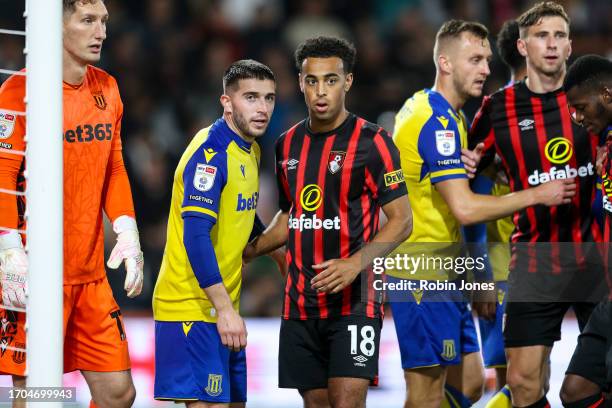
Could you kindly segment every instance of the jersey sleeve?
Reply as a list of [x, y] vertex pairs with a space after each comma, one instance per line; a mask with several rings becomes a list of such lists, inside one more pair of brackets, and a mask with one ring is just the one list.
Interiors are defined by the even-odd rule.
[[121, 125], [123, 114], [124, 107], [121, 99], [117, 83], [113, 77], [112, 80], [114, 87], [114, 91], [113, 100], [115, 104], [116, 113], [116, 117], [115, 122], [113, 125], [112, 148], [113, 151], [122, 150], [121, 129]]
[[480, 143], [484, 143], [483, 155], [479, 165], [479, 169], [487, 168], [493, 161], [495, 156], [495, 144], [494, 131], [492, 125], [490, 116], [491, 96], [485, 96], [481, 106], [477, 112], [470, 127], [468, 138], [468, 148], [473, 149]]
[[430, 176], [431, 182], [433, 184], [450, 179], [468, 178], [463, 164], [461, 160], [461, 137], [455, 121], [448, 121], [447, 127], [433, 115], [422, 127], [418, 137], [418, 150], [426, 169]]
[[407, 190], [401, 165], [399, 152], [392, 139], [383, 128], [379, 128], [373, 139], [373, 145], [369, 152], [365, 170], [365, 185], [371, 192], [373, 197], [381, 207], [399, 197], [407, 194]]
[[280, 210], [284, 212], [288, 212], [292, 205], [289, 185], [286, 177], [285, 168], [287, 158], [283, 157], [282, 148], [284, 138], [282, 137], [277, 140], [275, 148], [275, 172], [277, 184], [278, 196], [278, 205]]
[[183, 218], [187, 216], [195, 216], [209, 218], [215, 223], [217, 219], [222, 191], [227, 181], [227, 155], [225, 151], [216, 151], [211, 148], [206, 148], [206, 156], [200, 147], [192, 156], [186, 165], [183, 174], [184, 193], [181, 211]]
[[[0, 189], [12, 192], [18, 190], [18, 179], [25, 156], [25, 116], [15, 113], [25, 111], [25, 106], [23, 100], [25, 93], [25, 78], [14, 76], [5, 81], [0, 88]], [[18, 196], [5, 192], [0, 192], [0, 226], [7, 228], [15, 229], [19, 226]]]

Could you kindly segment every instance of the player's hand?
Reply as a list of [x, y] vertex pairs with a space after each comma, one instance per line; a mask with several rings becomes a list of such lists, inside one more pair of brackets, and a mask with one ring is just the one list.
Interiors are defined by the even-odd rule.
[[267, 254], [269, 255], [276, 263], [280, 273], [283, 278], [287, 276], [288, 271], [288, 267], [286, 259], [286, 253], [285, 248], [281, 247]]
[[138, 231], [135, 218], [125, 216], [119, 216], [113, 223], [113, 230], [118, 234], [117, 238], [117, 242], [111, 253], [107, 262], [107, 266], [112, 269], [117, 269], [123, 260], [125, 260], [126, 277], [124, 285], [128, 297], [133, 297], [137, 296], [141, 293], [143, 284], [143, 270], [144, 260], [140, 245]]
[[26, 306], [27, 288], [27, 281], [28, 259], [24, 251], [20, 235], [15, 230], [10, 232], [0, 235], [0, 279], [2, 287], [2, 301], [4, 306], [9, 306], [22, 308]]
[[596, 169], [597, 175], [601, 176], [603, 168], [603, 164], [605, 157], [606, 159], [607, 151], [607, 146], [601, 146], [597, 148], [596, 159]]
[[226, 310], [222, 311], [218, 311], [217, 328], [219, 334], [223, 345], [227, 347], [232, 351], [236, 352], [245, 348], [247, 344], [247, 330], [243, 319], [231, 306]]
[[319, 292], [334, 293], [338, 293], [354, 281], [361, 271], [361, 266], [359, 261], [352, 258], [346, 258], [344, 259], [333, 259], [311, 266], [316, 270], [321, 270], [311, 281], [311, 287]]
[[465, 148], [461, 148], [461, 159], [463, 163], [466, 170], [467, 174], [470, 179], [475, 177], [477, 169], [481, 159], [484, 148], [484, 143], [480, 143], [472, 150]]
[[247, 264], [253, 260], [256, 256], [255, 257], [256, 253], [255, 247], [252, 243], [248, 243], [244, 249], [242, 254], [243, 264]]
[[497, 305], [496, 300], [496, 294], [495, 290], [479, 290], [473, 292], [472, 308], [476, 312], [478, 316], [488, 320], [494, 320], [496, 316], [496, 309]]
[[570, 179], [559, 179], [544, 183], [534, 189], [536, 196], [536, 203], [543, 204], [549, 206], [553, 206], [571, 203], [572, 199], [576, 193], [576, 180], [572, 178]]

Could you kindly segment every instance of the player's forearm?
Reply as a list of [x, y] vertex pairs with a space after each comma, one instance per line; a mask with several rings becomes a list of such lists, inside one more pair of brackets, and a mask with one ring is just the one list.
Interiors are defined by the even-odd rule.
[[[18, 225], [18, 219], [17, 196], [13, 194], [0, 192], [0, 226], [8, 228], [16, 229]], [[12, 160], [4, 158], [0, 158], [0, 189], [11, 191], [15, 191], [17, 188], [17, 179], [21, 165], [21, 160]]]
[[245, 256], [250, 259], [263, 255], [280, 247], [286, 243], [288, 236], [288, 212], [279, 211], [275, 216], [264, 232], [248, 245], [245, 251]]
[[208, 298], [212, 303], [218, 314], [224, 313], [233, 310], [233, 305], [228, 293], [223, 283], [222, 282], [203, 288]]
[[111, 152], [108, 164], [104, 195], [104, 210], [111, 220], [113, 220], [122, 215], [135, 217], [133, 202], [130, 184], [123, 160], [121, 150], [115, 150]]
[[518, 192], [512, 193], [502, 196], [496, 196], [476, 194], [470, 194], [469, 199], [454, 203], [451, 209], [453, 213], [459, 222], [464, 225], [468, 225], [490, 221], [506, 217], [518, 211], [538, 203], [537, 197], [532, 188]]

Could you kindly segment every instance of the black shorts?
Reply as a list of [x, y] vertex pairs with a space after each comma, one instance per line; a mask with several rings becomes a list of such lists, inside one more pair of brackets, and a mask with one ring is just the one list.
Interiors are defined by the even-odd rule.
[[612, 382], [612, 353], [611, 349], [612, 319], [612, 304], [609, 302], [601, 302], [594, 310], [591, 317], [582, 333], [578, 338], [578, 343], [571, 360], [566, 373], [578, 375], [585, 378], [598, 385], [604, 390], [608, 391]]
[[279, 352], [279, 387], [305, 390], [328, 387], [328, 379], [335, 377], [348, 377], [369, 379], [373, 385], [377, 381], [379, 347], [382, 322], [381, 318], [370, 318], [363, 316], [343, 316], [338, 318], [303, 320], [282, 320], [280, 329]]
[[506, 348], [540, 345], [552, 347], [553, 343], [561, 338], [561, 325], [568, 308], [573, 307], [581, 331], [585, 326], [596, 304], [583, 302], [570, 303], [564, 302], [507, 302], [503, 325], [504, 343]]

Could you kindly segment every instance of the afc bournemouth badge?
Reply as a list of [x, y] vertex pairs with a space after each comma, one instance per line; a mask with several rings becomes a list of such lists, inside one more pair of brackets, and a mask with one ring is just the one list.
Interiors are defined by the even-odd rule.
[[105, 98], [102, 92], [97, 92], [92, 94], [93, 97], [97, 107], [102, 110], [105, 110], [107, 105]]
[[333, 174], [337, 173], [342, 167], [344, 163], [346, 152], [340, 151], [331, 151], [329, 155], [328, 162], [328, 167], [329, 171]]

